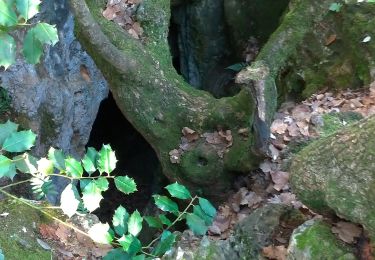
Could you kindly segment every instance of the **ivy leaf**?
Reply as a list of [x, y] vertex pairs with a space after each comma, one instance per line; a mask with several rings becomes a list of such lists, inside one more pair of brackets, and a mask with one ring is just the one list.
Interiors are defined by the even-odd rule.
[[1, 155], [0, 156], [0, 178], [5, 177], [6, 177], [9, 171], [12, 164], [12, 160], [11, 160], [5, 156]]
[[27, 153], [24, 153], [24, 154], [14, 157], [13, 159], [18, 170], [24, 173], [29, 173], [34, 174], [38, 172], [37, 167], [37, 159]]
[[110, 231], [110, 227], [108, 223], [102, 224], [104, 223], [97, 223], [90, 228], [88, 232], [89, 235], [95, 242], [103, 244], [110, 244], [113, 240], [113, 236]]
[[128, 231], [131, 235], [136, 236], [137, 236], [142, 229], [142, 225], [143, 219], [138, 211], [139, 210], [135, 210], [131, 215], [129, 218], [128, 223]]
[[37, 37], [35, 32], [35, 28], [30, 28], [32, 29], [29, 29], [24, 39], [23, 47], [22, 51], [24, 56], [25, 56], [26, 61], [31, 64], [36, 64], [39, 62], [43, 52], [43, 47], [41, 43]]
[[129, 194], [134, 192], [137, 191], [137, 187], [135, 182], [134, 179], [131, 178], [127, 176], [118, 176], [114, 178], [115, 185], [118, 190], [126, 194]]
[[154, 249], [152, 253], [154, 255], [161, 256], [171, 249], [175, 241], [176, 237], [176, 235], [171, 233], [170, 231], [164, 231], [162, 234], [160, 242], [157, 245]]
[[54, 166], [59, 170], [62, 171], [66, 170], [65, 169], [65, 156], [63, 152], [64, 151], [58, 150], [54, 149], [56, 148], [51, 147], [48, 152], [48, 159], [52, 161]]
[[206, 199], [199, 197], [199, 204], [202, 209], [208, 216], [215, 217], [216, 215], [216, 210], [214, 206]]
[[129, 234], [121, 237], [118, 241], [124, 250], [125, 251], [131, 256], [135, 255], [136, 254], [140, 251], [142, 246], [140, 241], [137, 238], [130, 234]]
[[11, 6], [6, 3], [6, 1], [2, 0], [0, 0], [0, 25], [8, 27], [15, 25], [18, 23], [17, 17], [16, 13], [12, 10]]
[[30, 130], [26, 131], [15, 132], [10, 135], [10, 136], [6, 138], [1, 149], [9, 152], [22, 152], [26, 150], [28, 150], [33, 146], [36, 139], [36, 135]]
[[157, 228], [157, 229], [161, 229], [163, 228], [163, 224], [160, 219], [157, 218], [152, 216], [145, 216], [144, 218], [150, 227]]
[[164, 214], [160, 214], [159, 217], [160, 221], [165, 225], [169, 227], [170, 225], [171, 227], [172, 223]]
[[78, 208], [78, 206], [80, 202], [77, 198], [78, 196], [78, 192], [75, 186], [73, 186], [70, 182], [70, 184], [66, 186], [64, 190], [61, 194], [60, 207], [63, 211], [68, 217], [72, 217], [76, 212]]
[[96, 171], [96, 166], [95, 166], [98, 153], [94, 148], [90, 147], [89, 147], [83, 159], [82, 160], [83, 166], [87, 173], [88, 171], [89, 175]]
[[98, 179], [94, 180], [95, 185], [97, 186], [100, 191], [104, 192], [104, 191], [108, 190], [109, 187], [109, 183], [107, 179], [103, 177], [99, 177]]
[[203, 235], [207, 232], [208, 228], [205, 223], [206, 222], [196, 215], [192, 213], [188, 213], [186, 217], [186, 222], [190, 230], [191, 229], [195, 235]]
[[64, 160], [66, 161], [65, 162], [67, 175], [74, 178], [78, 178], [82, 177], [83, 173], [83, 169], [81, 163], [76, 160], [73, 158], [68, 158]]
[[91, 212], [100, 207], [100, 202], [103, 198], [101, 194], [101, 190], [96, 186], [95, 181], [92, 181], [88, 184], [87, 184], [82, 192], [82, 198], [85, 208]]
[[16, 4], [17, 10], [19, 13], [25, 20], [26, 21], [33, 17], [34, 16], [39, 12], [39, 4], [42, 3], [38, 0], [16, 0]]
[[178, 212], [178, 205], [173, 201], [167, 197], [166, 196], [154, 195], [153, 195], [155, 203], [157, 207], [164, 211], [171, 212]]
[[206, 225], [209, 226], [211, 225], [213, 221], [213, 217], [210, 216], [205, 213], [199, 205], [195, 205], [193, 211], [193, 213], [199, 217], [204, 220]]
[[116, 233], [120, 236], [124, 235], [127, 231], [128, 228], [127, 223], [129, 218], [129, 214], [126, 209], [122, 206], [120, 205], [115, 211], [114, 216], [113, 214], [112, 222]]
[[35, 32], [34, 32], [36, 37], [40, 42], [42, 44], [54, 45], [59, 41], [58, 36], [57, 30], [55, 26], [56, 25], [52, 25], [45, 23], [39, 23], [33, 28]]
[[117, 161], [115, 154], [110, 145], [103, 145], [101, 150], [99, 151], [98, 166], [99, 172], [102, 174], [104, 172], [108, 174], [108, 175], [115, 169]]
[[[6, 123], [2, 124], [0, 124], [0, 145], [2, 146], [6, 138], [8, 138], [12, 133], [16, 132], [18, 128], [18, 124], [16, 124], [8, 120]], [[1, 59], [2, 61], [1, 54], [2, 49], [1, 44], [1, 32], [0, 35], [0, 67], [1, 65]]]
[[112, 249], [108, 254], [103, 257], [103, 260], [120, 260], [118, 259], [125, 260], [133, 260], [135, 259], [128, 255], [122, 248], [114, 248], [116, 249]]
[[46, 158], [42, 158], [37, 162], [38, 168], [38, 172], [44, 175], [47, 175], [52, 174], [54, 169], [53, 162], [49, 160]]
[[187, 199], [191, 198], [191, 195], [187, 188], [185, 186], [181, 185], [176, 182], [177, 183], [171, 184], [165, 187], [167, 189], [171, 196], [180, 199]]

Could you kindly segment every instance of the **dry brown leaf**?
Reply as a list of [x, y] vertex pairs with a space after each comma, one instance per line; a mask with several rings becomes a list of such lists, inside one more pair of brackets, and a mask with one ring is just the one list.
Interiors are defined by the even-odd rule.
[[336, 222], [335, 227], [332, 227], [332, 232], [338, 235], [338, 237], [342, 240], [347, 243], [353, 243], [356, 237], [357, 238], [358, 238], [362, 232], [362, 228], [352, 223], [348, 222], [341, 221], [337, 223]]
[[269, 151], [271, 152], [271, 156], [273, 160], [277, 160], [277, 159], [279, 156], [280, 152], [274, 145], [270, 144], [269, 147]]
[[287, 123], [286, 125], [282, 119], [277, 119], [272, 123], [271, 128], [271, 132], [274, 133], [280, 134], [284, 134], [288, 126]]
[[327, 46], [331, 45], [332, 43], [336, 41], [337, 36], [334, 34], [331, 35], [326, 39], [325, 44]]
[[307, 122], [303, 121], [300, 121], [296, 123], [298, 127], [300, 132], [301, 132], [301, 134], [305, 136], [309, 136], [309, 124]]
[[192, 142], [198, 139], [199, 139], [199, 134], [195, 131], [187, 127], [185, 127], [182, 129], [182, 133], [186, 138], [188, 142]]
[[298, 127], [296, 123], [292, 123], [292, 124], [288, 126], [287, 131], [288, 129], [288, 134], [292, 137], [296, 137], [300, 135], [300, 132]]
[[276, 172], [271, 172], [271, 176], [273, 183], [274, 181], [274, 186], [273, 186], [275, 190], [279, 191], [283, 189], [288, 183], [289, 179], [289, 173], [281, 171], [274, 171]]
[[304, 104], [303, 104], [295, 107], [292, 111], [292, 117], [297, 121], [302, 121], [309, 122], [310, 120], [311, 114], [311, 110], [309, 106]]
[[90, 82], [91, 81], [90, 74], [86, 66], [85, 65], [81, 65], [80, 68], [80, 73], [84, 80], [88, 82]]
[[262, 251], [263, 256], [269, 259], [280, 260], [286, 260], [287, 252], [287, 248], [286, 250], [285, 246], [275, 246], [271, 245], [263, 248]]

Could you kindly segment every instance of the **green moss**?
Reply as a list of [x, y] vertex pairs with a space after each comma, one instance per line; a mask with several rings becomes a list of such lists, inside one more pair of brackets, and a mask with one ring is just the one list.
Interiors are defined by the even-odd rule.
[[363, 118], [359, 113], [348, 111], [350, 112], [346, 112], [332, 113], [324, 114], [323, 117], [324, 124], [319, 130], [321, 136], [324, 137], [330, 135], [334, 133], [341, 128], [347, 125], [351, 124], [360, 120]]
[[296, 242], [298, 249], [306, 251], [310, 253], [310, 259], [325, 259], [329, 260], [344, 259], [356, 259], [353, 254], [351, 249], [343, 243], [338, 241], [331, 231], [330, 227], [321, 221], [316, 221], [311, 225], [307, 226], [300, 234], [295, 237]]
[[0, 115], [4, 114], [5, 112], [9, 111], [11, 104], [11, 97], [9, 95], [7, 90], [0, 86]]
[[41, 223], [42, 219], [40, 212], [22, 203], [12, 200], [2, 200], [0, 203], [0, 212], [6, 212], [10, 215], [0, 218], [0, 247], [4, 253], [5, 259], [10, 260], [28, 259], [35, 260], [51, 259], [51, 252], [44, 250], [37, 242], [37, 226]]
[[50, 112], [49, 113], [45, 107], [41, 106], [38, 110], [38, 112], [41, 117], [40, 139], [42, 143], [46, 143], [56, 137], [56, 133], [57, 127], [54, 121], [53, 120], [53, 116]]

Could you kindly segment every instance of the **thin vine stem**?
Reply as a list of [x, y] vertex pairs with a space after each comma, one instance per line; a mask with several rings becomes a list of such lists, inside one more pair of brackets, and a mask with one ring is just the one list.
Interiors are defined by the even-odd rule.
[[29, 179], [25, 180], [14, 183], [4, 186], [0, 187], [0, 190], [3, 190], [9, 188], [13, 186], [19, 185], [24, 183], [32, 181], [30, 180], [32, 179]]

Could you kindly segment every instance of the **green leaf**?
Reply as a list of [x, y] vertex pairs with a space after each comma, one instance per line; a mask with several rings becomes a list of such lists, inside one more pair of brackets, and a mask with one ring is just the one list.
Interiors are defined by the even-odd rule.
[[332, 3], [329, 8], [330, 11], [336, 12], [340, 12], [341, 8], [342, 8], [343, 4], [339, 3]]
[[6, 69], [15, 62], [16, 54], [16, 43], [13, 37], [6, 33], [0, 31], [0, 66], [4, 66], [5, 70]]
[[26, 61], [31, 64], [36, 64], [39, 62], [43, 52], [43, 48], [42, 44], [37, 37], [35, 32], [35, 28], [30, 28], [32, 29], [29, 29], [24, 39], [23, 47], [22, 51], [24, 56], [25, 56]]
[[209, 226], [211, 225], [213, 221], [213, 217], [210, 216], [205, 213], [199, 205], [195, 205], [193, 211], [193, 213], [199, 217], [204, 220], [206, 225]]
[[199, 197], [199, 204], [202, 209], [208, 216], [215, 217], [216, 215], [216, 210], [214, 206], [206, 199]]
[[164, 211], [171, 212], [178, 212], [178, 205], [173, 201], [167, 197], [166, 196], [154, 195], [153, 196], [154, 200], [157, 207]]
[[3, 177], [7, 177], [13, 181], [14, 176], [17, 174], [16, 168], [15, 164], [11, 164], [13, 165], [10, 165], [8, 172], [5, 173]]
[[171, 184], [165, 187], [167, 189], [171, 196], [180, 199], [187, 199], [192, 198], [190, 193], [186, 187], [182, 185], [181, 185], [176, 182], [177, 183]]
[[24, 153], [24, 154], [14, 157], [13, 159], [18, 170], [24, 173], [29, 173], [34, 174], [38, 172], [37, 167], [37, 159], [27, 153]]
[[65, 156], [64, 152], [60, 150], [56, 150], [55, 148], [51, 147], [48, 152], [48, 159], [52, 161], [54, 166], [59, 170], [61, 171], [65, 171]]
[[127, 231], [128, 228], [127, 223], [129, 218], [129, 214], [126, 209], [122, 206], [120, 205], [115, 211], [115, 212], [112, 219], [112, 223], [114, 227], [116, 233], [120, 236], [124, 235]]
[[92, 181], [88, 184], [87, 184], [82, 192], [82, 198], [85, 208], [91, 212], [100, 207], [100, 202], [103, 198], [102, 194], [101, 193], [102, 191], [96, 186], [95, 181]]
[[121, 237], [118, 241], [124, 250], [125, 251], [131, 256], [135, 255], [136, 254], [140, 251], [142, 246], [140, 241], [137, 238], [130, 234], [129, 234]]
[[[18, 125], [8, 120], [5, 124], [0, 124], [0, 145], [2, 146], [6, 138], [7, 138], [13, 133], [17, 131]], [[0, 47], [0, 67], [1, 65], [1, 59], [2, 61], [1, 54], [2, 48]], [[1, 33], [0, 35], [0, 44], [1, 46]]]
[[73, 186], [70, 182], [70, 184], [66, 186], [64, 190], [61, 194], [60, 205], [60, 207], [65, 214], [69, 217], [72, 217], [76, 212], [78, 208], [78, 206], [80, 202], [78, 198], [78, 192], [75, 186]]
[[137, 236], [142, 229], [142, 225], [143, 219], [138, 211], [139, 210], [135, 210], [131, 215], [129, 218], [128, 223], [128, 232], [134, 236]]
[[88, 232], [89, 235], [95, 242], [103, 244], [110, 244], [113, 240], [113, 236], [110, 231], [110, 227], [108, 223], [102, 224], [104, 223], [97, 223], [90, 228]]
[[232, 70], [236, 72], [239, 72], [240, 71], [248, 65], [247, 63], [241, 62], [242, 63], [237, 63], [225, 68], [226, 69]]
[[12, 164], [12, 160], [11, 160], [5, 156], [1, 155], [0, 156], [0, 178], [5, 177], [7, 177], [9, 173], [8, 172], [12, 169], [10, 169], [13, 163]]
[[171, 249], [175, 241], [176, 237], [177, 236], [173, 234], [169, 231], [164, 231], [162, 234], [160, 242], [157, 245], [154, 249], [152, 253], [154, 255], [160, 256], [164, 255], [167, 251]]
[[5, 139], [2, 149], [3, 150], [10, 152], [22, 152], [26, 150], [28, 150], [33, 146], [36, 139], [36, 135], [30, 130], [26, 130], [28, 131], [13, 132], [9, 137]]
[[[56, 195], [58, 194], [56, 190], [56, 188], [49, 176], [45, 176], [37, 174], [36, 177], [31, 178], [30, 184], [32, 188], [33, 193], [37, 195], [37, 199], [42, 199], [46, 197], [48, 195]], [[78, 197], [78, 194], [76, 194], [76, 197]]]
[[75, 178], [79, 178], [82, 177], [83, 173], [83, 169], [81, 163], [76, 160], [73, 158], [69, 158], [65, 159], [66, 172], [68, 176]]
[[95, 185], [97, 186], [99, 190], [104, 192], [104, 191], [108, 190], [109, 186], [109, 183], [107, 179], [103, 177], [99, 177], [98, 179], [94, 180]]
[[0, 0], [0, 25], [9, 27], [17, 24], [18, 22], [16, 13], [12, 10], [11, 6], [6, 3], [6, 1], [2, 0]]
[[160, 219], [152, 216], [145, 216], [144, 218], [150, 227], [154, 228], [161, 229], [163, 228], [163, 224]]
[[54, 45], [59, 41], [58, 36], [57, 30], [55, 26], [56, 25], [52, 25], [45, 23], [39, 23], [33, 28], [35, 32], [34, 32], [36, 37], [40, 42], [42, 44]]
[[16, 4], [17, 10], [19, 13], [25, 20], [26, 21], [33, 17], [34, 16], [39, 12], [39, 7], [40, 1], [38, 0], [16, 0]]
[[98, 166], [99, 172], [102, 174], [104, 172], [108, 174], [108, 175], [115, 169], [117, 161], [115, 154], [110, 146], [111, 145], [103, 145], [101, 150], [99, 151]]
[[164, 214], [161, 214], [160, 213], [159, 218], [162, 223], [163, 224], [169, 227], [170, 225], [171, 227], [172, 223]]
[[116, 249], [112, 249], [107, 255], [103, 257], [103, 260], [133, 260], [135, 259], [128, 255], [122, 248], [114, 248]]
[[186, 221], [189, 228], [190, 229], [192, 230], [195, 235], [203, 235], [207, 232], [208, 228], [205, 223], [206, 222], [196, 215], [192, 213], [188, 213], [186, 217]]
[[83, 166], [87, 173], [91, 174], [96, 171], [96, 166], [95, 166], [97, 158], [98, 153], [94, 148], [90, 147], [89, 147], [83, 159], [82, 160]]
[[134, 179], [131, 178], [127, 176], [118, 176], [114, 178], [116, 188], [120, 191], [126, 194], [129, 194], [134, 192], [137, 191], [137, 187], [135, 182]]
[[54, 169], [54, 167], [53, 162], [49, 160], [46, 158], [42, 158], [37, 162], [38, 168], [38, 172], [44, 175], [48, 175], [53, 173]]

